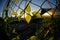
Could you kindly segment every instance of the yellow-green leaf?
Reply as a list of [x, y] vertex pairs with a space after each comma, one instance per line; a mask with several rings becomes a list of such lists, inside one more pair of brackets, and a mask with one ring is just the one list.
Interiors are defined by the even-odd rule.
[[17, 16], [18, 15], [17, 12], [13, 12], [10, 14]]
[[5, 18], [4, 21], [7, 22], [8, 18]]
[[37, 18], [41, 18], [41, 17], [40, 13], [37, 13], [36, 16]]
[[18, 17], [18, 21], [20, 21], [21, 17], [19, 15]]
[[33, 17], [35, 14], [36, 18], [41, 18], [41, 16], [39, 12], [34, 11], [33, 13], [32, 11]]
[[38, 12], [35, 11], [33, 11], [32, 14], [34, 15]]
[[49, 32], [49, 30], [47, 30], [46, 34], [43, 36], [46, 37]]
[[25, 18], [28, 24], [31, 20], [31, 16], [27, 14], [26, 13], [26, 17]]
[[53, 36], [49, 38], [49, 40], [53, 40]]
[[36, 36], [32, 36], [31, 35], [30, 40], [37, 40], [37, 37]]
[[20, 38], [18, 34], [16, 38], [17, 38], [17, 40], [21, 39]]
[[12, 0], [12, 2], [14, 2], [18, 3], [19, 0]]
[[24, 10], [20, 11], [20, 15], [21, 15], [25, 12], [23, 11]]
[[28, 5], [26, 9], [26, 10], [29, 14], [31, 11], [30, 5]]
[[11, 40], [16, 40], [16, 38], [12, 38]]
[[17, 33], [15, 31], [15, 27], [12, 32], [13, 33]]

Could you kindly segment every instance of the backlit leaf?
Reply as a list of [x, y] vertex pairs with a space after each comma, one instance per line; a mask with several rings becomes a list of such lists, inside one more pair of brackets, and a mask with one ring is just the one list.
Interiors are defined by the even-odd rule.
[[26, 9], [27, 12], [31, 12], [31, 9], [29, 4]]
[[20, 38], [18, 34], [17, 36], [17, 40], [21, 39]]
[[17, 33], [15, 31], [15, 27], [12, 32], [13, 33]]
[[30, 40], [37, 40], [37, 37], [36, 36], [32, 36], [31, 35]]
[[28, 24], [31, 20], [31, 16], [27, 14], [26, 13], [26, 17], [25, 18]]
[[20, 21], [21, 17], [19, 15], [18, 17], [18, 21]]
[[16, 38], [12, 38], [11, 40], [16, 40]]
[[49, 32], [49, 30], [47, 30], [46, 34], [43, 36], [46, 37]]
[[24, 10], [20, 11], [20, 15], [21, 15], [25, 12], [23, 11]]
[[20, 0], [16, 0], [16, 4], [18, 1]]
[[49, 40], [53, 40], [53, 37], [50, 37]]
[[36, 16], [37, 18], [41, 18], [41, 17], [40, 13], [37, 13]]
[[7, 22], [8, 18], [8, 17], [3, 20], [6, 22]]
[[12, 2], [14, 2], [18, 3], [19, 0], [12, 0]]
[[35, 14], [36, 18], [41, 18], [41, 16], [39, 12], [34, 11], [33, 13], [32, 11], [33, 17]]
[[13, 12], [10, 14], [17, 16], [18, 15], [17, 12]]

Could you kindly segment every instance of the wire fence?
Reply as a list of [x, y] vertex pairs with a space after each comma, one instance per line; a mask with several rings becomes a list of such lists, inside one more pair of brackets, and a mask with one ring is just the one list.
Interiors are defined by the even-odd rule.
[[[13, 16], [11, 15], [11, 12], [17, 12], [19, 15], [21, 10], [23, 10], [23, 14], [21, 15], [22, 17], [23, 15], [28, 14], [26, 11], [27, 6], [28, 7], [29, 4], [31, 8], [31, 11], [36, 11], [37, 12], [36, 15], [37, 13], [42, 11], [42, 9], [45, 9], [47, 10], [52, 8], [52, 9], [57, 9], [57, 6], [58, 6], [58, 0], [54, 0], [55, 2], [52, 2], [52, 0], [36, 0], [34, 1], [34, 0], [18, 0], [18, 3], [14, 2], [11, 0], [8, 3], [10, 4], [7, 4], [8, 10], [4, 9], [4, 12], [3, 12], [5, 16], [7, 15], [9, 17]], [[50, 19], [44, 19], [44, 20], [41, 19], [39, 20], [39, 19], [36, 21], [36, 20], [32, 20], [33, 22], [30, 22], [30, 24], [28, 24], [24, 22], [19, 22], [18, 21], [17, 22], [15, 21], [15, 22], [11, 22], [10, 23], [8, 22], [8, 23], [6, 23], [6, 25], [7, 27], [6, 27], [6, 30], [9, 34], [11, 34], [11, 35], [9, 36], [9, 39], [14, 38], [12, 36], [15, 36], [16, 34], [13, 35], [13, 34], [11, 34], [11, 32], [12, 30], [16, 30], [16, 31], [18, 34], [17, 35], [22, 36], [20, 37], [21, 39], [24, 40], [30, 37], [28, 36], [35, 35], [36, 33], [34, 33], [40, 29], [39, 33], [37, 34], [39, 36], [39, 34], [42, 36], [42, 35], [45, 35], [41, 32], [46, 31], [44, 29], [45, 26], [47, 26], [47, 24], [51, 23], [51, 20]], [[54, 20], [54, 22], [52, 21], [53, 24], [56, 21]], [[52, 24], [54, 28], [54, 25]], [[32, 16], [29, 14], [29, 15]], [[40, 37], [43, 38], [43, 37]], [[45, 6], [47, 6], [45, 7]], [[48, 31], [50, 31], [48, 30]], [[42, 31], [40, 32], [40, 31]], [[40, 2], [40, 3], [39, 3]], [[22, 12], [21, 13], [22, 13]], [[25, 16], [24, 17], [25, 17]], [[12, 19], [11, 19], [12, 20]], [[16, 19], [15, 20], [16, 20]], [[9, 20], [10, 21], [10, 20]], [[5, 26], [4, 26], [5, 27]], [[41, 33], [41, 34], [40, 33]], [[54, 35], [54, 34], [53, 34]]]
[[[8, 16], [12, 17], [10, 16], [12, 16], [11, 13], [12, 12], [14, 11], [18, 13], [19, 14], [21, 10], [23, 10], [23, 14], [21, 16], [25, 14], [26, 13], [26, 9], [29, 4], [30, 4], [31, 10], [33, 10], [33, 9], [38, 12], [42, 12], [40, 11], [44, 8], [44, 9], [48, 9], [52, 8], [56, 9], [56, 8], [58, 4], [58, 0], [55, 0], [55, 4], [54, 2], [51, 1], [53, 0], [37, 0], [37, 1], [41, 1], [41, 3], [39, 4], [36, 2], [33, 1], [35, 0], [18, 0], [18, 3], [10, 1], [12, 2], [9, 3], [9, 7], [7, 15], [8, 13]], [[47, 7], [44, 7], [45, 5]], [[32, 8], [32, 6], [33, 6], [33, 7]]]

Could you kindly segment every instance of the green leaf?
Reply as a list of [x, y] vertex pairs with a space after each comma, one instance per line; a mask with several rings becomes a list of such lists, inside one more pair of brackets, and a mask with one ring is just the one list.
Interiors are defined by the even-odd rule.
[[31, 35], [30, 40], [37, 40], [37, 37], [36, 36], [32, 36]]
[[17, 12], [13, 12], [10, 14], [17, 16], [18, 15]]
[[26, 13], [26, 17], [25, 18], [28, 24], [31, 20], [31, 16], [27, 14]]
[[24, 10], [23, 10], [21, 11], [20, 12], [20, 17], [24, 12]]
[[47, 30], [46, 34], [43, 36], [46, 37], [49, 32], [49, 30]]
[[18, 21], [22, 20], [21, 19], [20, 15], [19, 17], [18, 15]]
[[49, 40], [53, 40], [53, 37], [50, 37]]
[[12, 0], [12, 2], [14, 2], [18, 3], [19, 0]]
[[17, 33], [15, 31], [15, 27], [12, 32], [13, 33]]
[[18, 34], [17, 36], [17, 40], [21, 39], [20, 38]]
[[36, 16], [37, 18], [41, 18], [41, 17], [40, 13], [37, 13]]
[[39, 12], [34, 11], [33, 13], [32, 11], [33, 17], [35, 14], [36, 18], [41, 18], [41, 16]]
[[26, 9], [26, 10], [29, 14], [31, 11], [30, 5], [28, 5]]
[[7, 22], [8, 18], [5, 18], [4, 21]]
[[12, 38], [11, 40], [16, 40], [16, 38]]

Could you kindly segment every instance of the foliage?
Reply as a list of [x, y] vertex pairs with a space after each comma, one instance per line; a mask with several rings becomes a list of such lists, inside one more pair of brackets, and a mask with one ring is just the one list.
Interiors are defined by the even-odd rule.
[[14, 2], [18, 3], [19, 0], [12, 0], [12, 2]]
[[28, 5], [26, 9], [26, 10], [29, 14], [31, 11], [30, 5]]
[[[30, 15], [30, 12], [31, 12], [31, 8], [30, 8], [30, 5], [27, 6], [27, 8], [25, 10], [20, 11], [20, 15], [19, 16], [17, 16], [18, 14], [18, 13], [13, 11], [13, 12], [11, 12], [12, 15], [15, 15], [17, 17], [17, 20], [15, 19], [16, 21], [12, 20], [13, 18], [10, 19], [10, 18], [7, 17], [7, 18], [3, 19], [4, 21], [3, 22], [0, 21], [0, 27], [2, 28], [0, 30], [4, 28], [4, 31], [2, 31], [6, 33], [6, 36], [8, 36], [8, 39], [10, 39], [10, 40], [20, 40], [21, 37], [21, 40], [29, 39], [28, 40], [37, 40], [37, 37], [39, 40], [53, 40], [54, 39], [54, 35], [57, 33], [58, 34], [58, 32], [60, 32], [58, 29], [60, 23], [59, 20], [60, 21], [60, 19], [59, 19], [60, 17], [58, 19], [56, 19], [57, 17], [52, 19], [51, 18], [43, 18], [41, 17], [41, 13], [35, 11], [32, 12], [33, 15], [33, 17]], [[26, 13], [26, 17], [25, 17], [25, 20], [27, 21], [27, 23], [26, 22], [21, 20], [21, 17], [23, 14]], [[12, 0], [13, 2], [18, 2], [18, 0]], [[25, 37], [25, 39], [22, 38]], [[32, 18], [34, 17], [35, 19]], [[10, 21], [12, 21], [11, 23]], [[17, 30], [17, 28], [19, 29]], [[32, 21], [32, 20], [34, 20]], [[27, 23], [29, 23], [27, 24]], [[54, 29], [54, 28], [56, 28]], [[58, 32], [57, 31], [58, 30]], [[27, 33], [27, 32], [29, 32]], [[31, 32], [33, 32], [31, 33]], [[35, 35], [33, 36], [33, 35]], [[1, 20], [1, 19], [0, 19]], [[22, 26], [22, 27], [21, 27]], [[56, 31], [55, 31], [56, 30]], [[56, 33], [55, 33], [56, 32]], [[30, 35], [29, 35], [30, 34]]]
[[35, 17], [36, 15], [36, 18], [41, 18], [41, 16], [39, 12], [33, 11], [32, 13]]
[[37, 37], [36, 36], [32, 36], [28, 39], [31, 40], [37, 40]]
[[25, 10], [25, 11], [24, 13], [24, 11], [24, 10], [20, 11], [20, 15], [18, 17], [17, 14], [18, 16], [17, 12], [13, 12], [10, 14], [15, 15], [18, 19], [18, 21], [20, 21], [22, 16], [23, 16], [23, 14], [25, 15], [25, 14], [24, 14], [26, 11], [26, 13], [26, 17], [25, 18], [28, 24], [29, 24], [31, 20], [34, 16], [36, 18], [41, 18], [41, 16], [39, 12], [34, 11], [32, 12], [33, 16], [33, 17], [31, 15], [30, 16], [31, 9], [29, 4]]
[[[56, 30], [54, 28], [55, 28], [55, 26], [58, 26], [59, 27], [58, 24], [59, 24], [60, 19], [58, 18], [57, 20], [56, 18], [50, 19], [50, 18], [37, 18], [37, 19], [30, 19], [31, 20], [31, 22], [29, 23], [29, 21], [28, 21], [29, 24], [26, 25], [27, 28], [25, 30], [26, 30], [28, 29], [32, 31], [33, 31], [32, 28], [29, 27], [30, 24], [31, 22], [33, 23], [35, 23], [36, 26], [34, 26], [35, 27], [38, 29], [35, 31], [34, 36], [31, 35], [30, 38], [28, 38], [30, 40], [31, 39], [31, 40], [34, 40], [37, 37], [39, 40], [53, 40], [54, 39], [54, 34], [56, 33], [54, 31]], [[7, 34], [8, 38], [12, 40], [16, 40], [17, 39], [17, 40], [20, 40], [21, 35], [19, 33], [16, 32], [16, 28], [14, 27], [15, 25], [18, 25], [19, 24], [20, 25], [21, 24], [22, 25], [23, 22], [21, 23], [21, 22], [19, 23], [19, 21], [15, 22], [15, 25], [14, 25], [14, 23], [13, 23], [14, 21], [12, 21], [12, 23], [9, 23], [9, 21], [7, 21], [9, 18], [7, 18], [7, 20], [6, 19], [3, 19], [3, 20], [6, 20], [6, 21], [3, 21], [7, 23], [5, 23], [6, 25], [4, 27], [5, 29], [4, 30], [6, 30], [7, 29], [6, 34]], [[27, 14], [28, 17], [27, 20], [29, 20], [30, 15]], [[31, 27], [33, 27], [33, 25], [31, 24], [32, 25]], [[0, 21], [1, 24], [3, 25]], [[26, 24], [24, 23], [23, 25]], [[59, 29], [56, 28], [57, 30]], [[14, 25], [14, 26], [11, 25]], [[19, 30], [22, 31], [22, 30]], [[12, 30], [12, 29], [14, 29]], [[29, 32], [27, 31], [27, 32]], [[35, 35], [37, 35], [35, 36]], [[33, 20], [33, 21], [32, 21]], [[7, 21], [7, 22], [6, 21]], [[18, 23], [17, 23], [18, 22]], [[18, 26], [17, 26], [18, 27]], [[25, 26], [24, 26], [25, 27]], [[28, 26], [28, 27], [27, 26]], [[6, 28], [5, 27], [6, 27]], [[24, 29], [23, 29], [24, 30]], [[20, 32], [21, 33], [21, 32]], [[23, 34], [24, 35], [24, 34]], [[27, 35], [26, 35], [27, 36]], [[29, 36], [29, 35], [28, 35]], [[23, 37], [22, 38], [23, 38]]]
[[50, 37], [49, 40], [53, 40], [53, 37]]
[[25, 20], [26, 18], [27, 23], [29, 23], [31, 19], [31, 16], [27, 14], [26, 15]]
[[19, 17], [18, 15], [18, 21], [22, 20], [21, 19], [20, 15]]
[[10, 14], [17, 16], [18, 15], [17, 12], [13, 12]]

